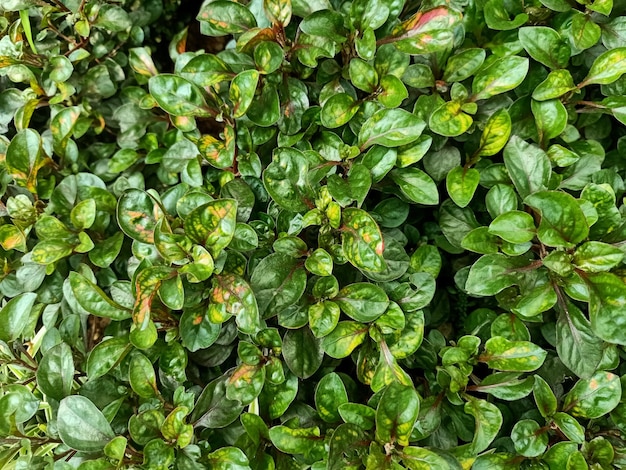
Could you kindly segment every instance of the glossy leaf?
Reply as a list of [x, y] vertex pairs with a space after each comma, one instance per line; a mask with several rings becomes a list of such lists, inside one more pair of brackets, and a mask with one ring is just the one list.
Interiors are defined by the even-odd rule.
[[592, 84], [601, 84], [605, 85], [613, 82], [620, 78], [626, 71], [626, 47], [621, 47], [606, 51], [597, 58], [593, 63], [586, 78], [578, 87], [585, 86]]
[[518, 86], [525, 78], [529, 68], [529, 63], [528, 59], [517, 56], [510, 56], [497, 59], [487, 66], [482, 68], [475, 76], [472, 84], [473, 100], [483, 100], [510, 90]]
[[209, 113], [206, 103], [199, 88], [191, 82], [179, 76], [166, 74], [161, 74], [150, 78], [149, 84], [150, 92], [160, 107], [168, 113], [175, 116], [207, 116]]
[[362, 151], [375, 144], [382, 145], [386, 147], [396, 147], [414, 142], [421, 134], [425, 127], [425, 123], [415, 115], [400, 109], [384, 109], [373, 114], [362, 126], [358, 136], [358, 144]]
[[546, 351], [530, 342], [526, 341], [510, 341], [503, 337], [496, 336], [488, 340], [485, 344], [485, 352], [481, 355], [480, 359], [488, 364], [489, 367], [499, 370], [507, 371], [528, 372], [538, 369], [543, 363], [547, 355]]
[[102, 413], [88, 398], [78, 395], [74, 395], [64, 398], [60, 403], [58, 413], [58, 419], [57, 423], [59, 435], [64, 444], [73, 449], [84, 452], [96, 452], [101, 451], [108, 442], [115, 437], [115, 435], [110, 425]]
[[379, 287], [374, 284], [366, 283], [356, 283], [347, 286], [340, 291], [337, 297], [333, 299], [339, 306], [343, 312], [354, 320], [364, 323], [370, 322], [375, 320], [386, 311], [389, 304], [389, 300], [386, 293]]
[[10, 342], [19, 338], [28, 323], [31, 312], [36, 300], [37, 295], [33, 293], [24, 293], [15, 297], [5, 304], [0, 311], [0, 341]]
[[185, 220], [185, 229], [187, 234], [193, 241], [202, 245], [209, 249], [209, 250], [214, 257], [229, 244], [234, 236], [236, 226], [237, 206], [236, 200], [230, 199], [221, 199], [212, 201], [197, 208], [190, 213]]
[[619, 402], [621, 395], [621, 386], [619, 377], [611, 373], [604, 371], [599, 371], [589, 379], [581, 379], [574, 386], [564, 397], [563, 409], [575, 416], [592, 419], [598, 418], [608, 413], [616, 407]]
[[379, 272], [385, 269], [386, 263], [383, 256], [384, 246], [382, 235], [379, 228], [373, 218], [364, 210], [353, 208], [349, 208], [343, 211], [342, 218], [343, 225], [341, 227], [343, 252], [347, 260], [356, 267], [370, 271]]
[[400, 445], [408, 445], [411, 432], [419, 413], [419, 396], [413, 387], [407, 386], [393, 381], [384, 391], [380, 399], [376, 412], [376, 437], [380, 442], [387, 443], [392, 443], [396, 442]]

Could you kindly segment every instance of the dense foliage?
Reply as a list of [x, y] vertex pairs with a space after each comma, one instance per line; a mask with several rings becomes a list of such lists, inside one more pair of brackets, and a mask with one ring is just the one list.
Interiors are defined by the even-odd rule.
[[185, 20], [191, 6], [167, 0], [2, 0], [0, 7], [0, 261], [0, 467], [7, 469], [360, 469], [605, 469], [626, 467], [626, 395], [622, 397], [626, 352], [626, 207], [623, 203], [626, 169], [626, 3], [622, 0], [295, 0], [207, 1]]

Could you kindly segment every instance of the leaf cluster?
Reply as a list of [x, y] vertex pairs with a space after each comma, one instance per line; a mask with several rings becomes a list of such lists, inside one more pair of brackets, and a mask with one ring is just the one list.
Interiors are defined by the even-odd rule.
[[413, 469], [601, 469], [626, 467], [626, 399], [622, 394], [626, 373], [626, 205], [626, 0], [294, 0], [205, 0], [191, 25], [182, 24], [187, 5], [168, 0], [2, 0], [0, 13], [0, 468], [103, 470], [108, 469]]

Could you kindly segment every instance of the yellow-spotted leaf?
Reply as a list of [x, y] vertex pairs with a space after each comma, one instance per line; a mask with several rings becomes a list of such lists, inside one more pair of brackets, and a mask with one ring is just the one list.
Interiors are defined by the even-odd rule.
[[342, 234], [342, 245], [344, 254], [347, 260], [356, 267], [367, 271], [380, 272], [386, 268], [386, 263], [383, 257], [384, 245], [383, 238], [379, 228], [375, 221], [366, 211], [355, 208], [348, 208], [343, 211], [342, 218], [343, 223], [340, 229]]
[[218, 199], [205, 204], [193, 210], [185, 219], [185, 231], [188, 237], [193, 241], [206, 247], [215, 258], [231, 241], [235, 233], [237, 212], [237, 201], [233, 199]]
[[418, 394], [413, 387], [401, 384], [397, 382], [393, 382], [384, 390], [376, 411], [376, 437], [379, 442], [392, 444], [396, 443], [402, 446], [408, 446], [412, 430], [419, 413], [419, 407], [420, 403]]
[[497, 336], [489, 339], [485, 344], [485, 352], [480, 356], [479, 360], [486, 363], [491, 368], [502, 371], [531, 372], [541, 367], [548, 353], [538, 346], [528, 341], [511, 341], [501, 336]]
[[209, 319], [212, 323], [219, 324], [224, 322], [234, 315], [239, 330], [248, 334], [255, 334], [261, 327], [261, 321], [258, 307], [256, 299], [252, 290], [248, 283], [242, 278], [234, 274], [226, 273], [218, 276], [214, 276], [212, 280], [213, 286], [210, 292], [210, 301], [207, 313]]

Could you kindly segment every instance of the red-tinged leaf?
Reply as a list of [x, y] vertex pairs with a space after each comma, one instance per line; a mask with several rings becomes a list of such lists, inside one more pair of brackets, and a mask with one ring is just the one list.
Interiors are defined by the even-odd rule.
[[163, 266], [157, 266], [144, 269], [137, 276], [135, 280], [135, 302], [132, 313], [133, 323], [140, 329], [146, 328], [150, 320], [150, 313], [153, 300], [162, 282], [176, 275], [176, 271], [171, 268]]
[[207, 314], [210, 321], [218, 324], [227, 320], [230, 316], [234, 316], [239, 330], [245, 333], [250, 334], [256, 333], [261, 327], [258, 305], [252, 289], [244, 279], [234, 274], [225, 274], [213, 277], [213, 287], [210, 293], [210, 302]]
[[217, 139], [211, 135], [203, 135], [198, 142], [198, 148], [201, 154], [208, 163], [215, 168], [222, 169], [228, 168], [233, 166], [235, 154], [235, 140], [236, 134], [234, 130], [231, 126], [225, 126], [223, 133], [223, 140]]
[[377, 44], [394, 43], [399, 50], [412, 54], [422, 54], [434, 52], [442, 49], [448, 47], [453, 37], [453, 30], [456, 23], [460, 22], [461, 18], [461, 14], [445, 6], [439, 6], [427, 11], [418, 12], [410, 18], [394, 28], [390, 37], [379, 40]]

